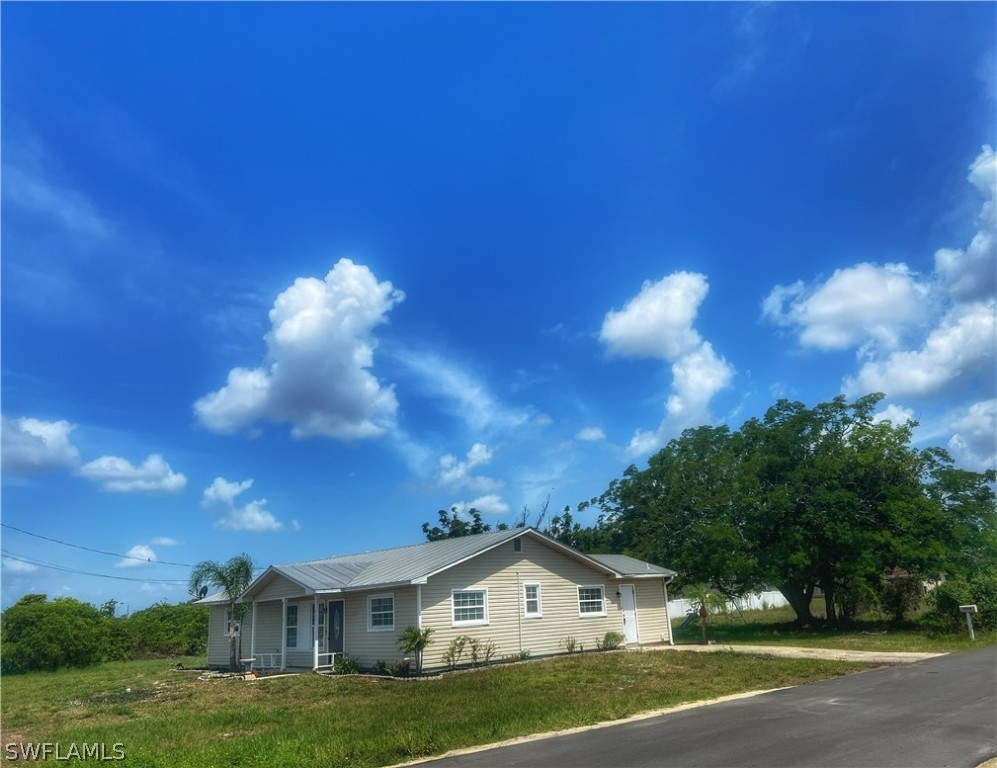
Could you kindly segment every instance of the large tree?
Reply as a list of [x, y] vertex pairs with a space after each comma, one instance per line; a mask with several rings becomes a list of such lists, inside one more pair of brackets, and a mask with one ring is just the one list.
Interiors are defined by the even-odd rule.
[[204, 586], [214, 587], [224, 593], [228, 602], [228, 613], [230, 656], [230, 670], [236, 672], [239, 668], [237, 646], [236, 623], [244, 606], [237, 603], [238, 597], [247, 589], [253, 578], [253, 562], [246, 553], [234, 557], [225, 563], [213, 561], [202, 561], [195, 565], [189, 580], [190, 594], [197, 595]]
[[880, 588], [884, 569], [901, 570], [916, 577], [972, 567], [995, 557], [993, 472], [976, 473], [954, 468], [950, 457], [939, 449], [917, 450], [910, 446], [914, 422], [897, 425], [875, 419], [874, 411], [882, 395], [868, 395], [850, 403], [842, 396], [810, 408], [799, 402], [779, 401], [760, 419], [751, 419], [734, 433], [726, 427], [703, 427], [686, 431], [651, 458], [645, 471], [632, 466], [595, 502], [603, 508], [603, 524], [614, 530], [627, 552], [678, 569], [687, 582], [703, 582], [733, 596], [768, 583], [778, 587], [804, 624], [813, 620], [809, 604], [817, 586], [823, 590], [827, 620], [851, 619], [862, 596]]

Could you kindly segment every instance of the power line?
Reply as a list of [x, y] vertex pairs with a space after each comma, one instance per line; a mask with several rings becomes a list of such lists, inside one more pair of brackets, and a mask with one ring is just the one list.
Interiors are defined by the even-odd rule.
[[32, 565], [75, 574], [118, 580], [136, 582], [166, 584], [187, 584], [187, 580], [173, 580], [151, 579], [136, 578], [103, 574], [59, 566], [25, 557], [0, 549], [0, 554], [9, 559]]
[[124, 555], [76, 544], [71, 543], [27, 531], [8, 524], [0, 523], [0, 526], [12, 530], [37, 538], [62, 545], [99, 554], [125, 559], [134, 560], [145, 563], [177, 566], [191, 568], [196, 567], [191, 564], [174, 562], [161, 560], [153, 560], [136, 556]]

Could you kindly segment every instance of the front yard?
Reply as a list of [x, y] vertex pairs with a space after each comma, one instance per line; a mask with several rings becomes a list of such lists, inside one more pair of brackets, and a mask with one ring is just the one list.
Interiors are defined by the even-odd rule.
[[[7, 676], [1, 679], [3, 743], [60, 743], [64, 755], [72, 743], [104, 743], [109, 755], [114, 744], [122, 745], [128, 765], [203, 768], [238, 766], [379, 766], [514, 737], [594, 723], [734, 693], [800, 684], [865, 669], [869, 666], [842, 662], [768, 658], [729, 653], [697, 654], [649, 652], [583, 653], [459, 673], [431, 679], [405, 680], [352, 676], [325, 678], [313, 674], [248, 681], [231, 680], [198, 681], [196, 673], [170, 671], [177, 660], [110, 663], [89, 669]], [[187, 666], [203, 663], [203, 659], [182, 659]]]

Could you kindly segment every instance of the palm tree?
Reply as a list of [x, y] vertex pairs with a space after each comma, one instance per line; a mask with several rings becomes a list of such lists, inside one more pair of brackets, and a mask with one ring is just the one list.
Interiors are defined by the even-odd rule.
[[230, 670], [235, 672], [239, 669], [235, 626], [237, 618], [237, 610], [240, 614], [244, 606], [237, 606], [236, 600], [248, 587], [253, 578], [253, 564], [250, 556], [244, 553], [232, 558], [224, 564], [213, 561], [202, 561], [195, 565], [189, 580], [189, 591], [196, 596], [204, 586], [212, 586], [224, 592], [229, 602], [229, 611]]

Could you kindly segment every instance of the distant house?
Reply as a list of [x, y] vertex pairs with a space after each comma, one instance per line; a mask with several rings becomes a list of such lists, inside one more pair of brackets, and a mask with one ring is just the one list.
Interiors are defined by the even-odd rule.
[[[620, 632], [628, 645], [672, 643], [666, 588], [676, 572], [623, 555], [585, 555], [533, 529], [520, 528], [287, 565], [270, 565], [238, 600], [250, 606], [239, 627], [240, 656], [254, 667], [319, 669], [331, 666], [334, 654], [354, 656], [362, 666], [400, 659], [398, 637], [409, 625], [435, 630], [424, 653], [424, 669], [444, 667], [443, 656], [453, 638], [464, 635], [495, 643], [495, 658], [528, 652], [533, 656], [564, 653], [568, 639], [589, 650], [610, 631]], [[212, 666], [228, 666], [229, 654], [227, 607], [224, 595], [212, 595], [199, 602], [211, 606], [207, 663]]]

